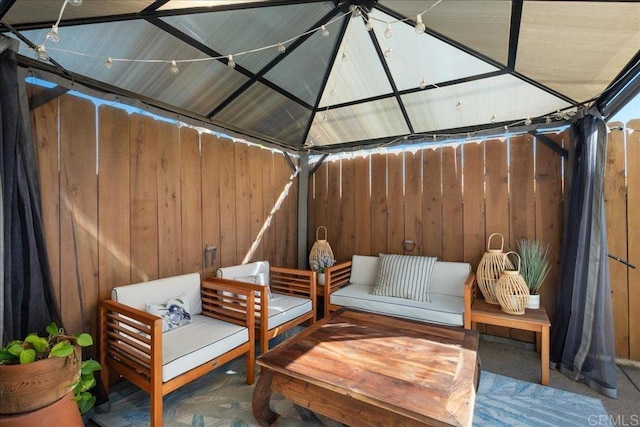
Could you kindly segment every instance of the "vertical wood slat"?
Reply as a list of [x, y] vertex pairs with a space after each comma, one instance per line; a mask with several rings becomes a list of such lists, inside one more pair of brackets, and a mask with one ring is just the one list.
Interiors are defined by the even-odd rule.
[[404, 233], [404, 221], [403, 166], [404, 158], [403, 153], [396, 153], [387, 156], [387, 174], [388, 178], [387, 203], [387, 247], [385, 252], [399, 254], [404, 253], [404, 247], [403, 242], [405, 238]]
[[463, 222], [464, 232], [463, 236], [464, 252], [464, 261], [469, 262], [474, 272], [477, 268], [478, 264], [485, 251], [485, 243], [486, 239], [485, 232], [484, 191], [484, 145], [481, 143], [468, 143], [463, 146], [464, 162], [463, 187]]
[[261, 149], [254, 147], [250, 147], [248, 154], [248, 165], [249, 183], [250, 189], [249, 193], [250, 205], [250, 241], [253, 248], [250, 259], [251, 261], [264, 260], [264, 246], [261, 241], [257, 240], [261, 230], [266, 220], [266, 215], [264, 215], [263, 201], [263, 175], [262, 160]]
[[530, 134], [511, 137], [509, 142], [510, 156], [510, 195], [509, 199], [510, 231], [509, 248], [516, 250], [518, 239], [535, 239], [535, 231], [534, 163], [533, 148], [533, 138]]
[[60, 307], [65, 328], [71, 333], [84, 331], [97, 337], [98, 263], [98, 237], [96, 155], [96, 137], [95, 110], [92, 102], [72, 96], [64, 96], [60, 98], [61, 184], [60, 192], [61, 202], [60, 210], [61, 238], [61, 276], [62, 290]]
[[262, 150], [261, 155], [263, 191], [262, 195], [263, 201], [264, 216], [268, 222], [267, 228], [264, 235], [262, 244], [264, 252], [264, 259], [273, 264], [275, 261], [275, 241], [276, 243], [275, 222], [272, 214], [275, 204], [277, 195], [274, 194], [274, 156], [271, 150]]
[[423, 237], [424, 247], [423, 254], [426, 256], [432, 256], [443, 260], [442, 206], [441, 174], [442, 162], [442, 151], [439, 149], [425, 149], [423, 152]]
[[343, 252], [341, 234], [341, 211], [340, 207], [341, 203], [340, 193], [341, 189], [341, 159], [326, 162], [328, 169], [328, 178], [327, 205], [328, 209], [327, 214], [328, 216], [325, 225], [327, 229], [327, 239], [334, 253], [334, 257], [341, 260], [343, 259]]
[[248, 161], [249, 155], [249, 148], [246, 144], [240, 143], [234, 144], [235, 148], [235, 211], [233, 214], [236, 218], [236, 225], [235, 230], [230, 230], [236, 234], [236, 251], [234, 264], [239, 264], [244, 261], [250, 249], [252, 240], [251, 231], [251, 203], [250, 196], [251, 186]]
[[290, 268], [297, 268], [297, 228], [298, 218], [297, 213], [298, 205], [297, 201], [298, 197], [298, 180], [297, 175], [294, 177], [294, 172], [286, 161], [285, 161], [284, 165], [287, 176], [288, 193], [286, 203], [287, 201], [287, 232], [286, 236], [287, 240], [286, 262], [283, 266]]
[[[552, 324], [554, 323], [556, 307], [556, 299], [560, 266], [560, 258], [564, 225], [564, 210], [562, 188], [562, 164], [566, 160], [537, 140], [536, 145], [536, 198], [535, 202], [536, 234], [536, 239], [542, 242], [550, 244], [550, 251], [549, 255], [550, 271], [540, 291], [541, 305], [546, 309]], [[568, 133], [552, 135], [547, 136], [561, 146], [568, 137]]]
[[201, 138], [201, 162], [202, 168], [201, 177], [202, 211], [201, 216], [203, 240], [202, 245], [203, 257], [204, 259], [204, 249], [208, 246], [213, 246], [217, 248], [217, 255], [213, 265], [207, 266], [203, 263], [203, 276], [215, 275], [215, 269], [221, 266], [221, 235], [220, 226], [221, 222], [220, 217], [221, 212], [220, 187], [220, 148], [222, 144], [221, 140], [216, 136], [209, 134], [203, 134]]
[[640, 323], [640, 312], [635, 305], [640, 299], [640, 118], [627, 122], [627, 129], [634, 129], [633, 133], [628, 134], [627, 145], [628, 149], [627, 164], [628, 171], [627, 180], [627, 216], [630, 221], [628, 225], [628, 251], [629, 257], [628, 261], [637, 268], [628, 270], [629, 278], [629, 297], [628, 301], [629, 319], [629, 350], [630, 358], [634, 360], [640, 360]]
[[129, 165], [130, 153], [129, 138], [121, 135], [129, 135], [129, 117], [126, 111], [103, 105], [98, 110], [99, 131], [98, 176], [98, 195], [99, 217], [98, 229], [99, 255], [99, 299], [108, 298], [113, 287], [129, 284], [131, 279], [130, 218], [131, 205], [130, 188], [130, 169]]
[[37, 149], [36, 153], [38, 165], [38, 172], [41, 195], [42, 217], [46, 243], [46, 247], [51, 273], [52, 285], [55, 298], [59, 305], [61, 299], [60, 236], [60, 182], [58, 158], [59, 141], [58, 128], [59, 107], [58, 98], [45, 104], [33, 110], [34, 136]]
[[[605, 176], [605, 211], [608, 233], [608, 252], [621, 259], [627, 259], [627, 224], [626, 211], [627, 199], [625, 177], [625, 162], [624, 129], [610, 131], [607, 146], [607, 158]], [[609, 264], [612, 307], [624, 307], [629, 300], [628, 288], [627, 267], [613, 259], [609, 259]], [[616, 357], [629, 358], [629, 310], [612, 310], [615, 333]], [[616, 122], [607, 124], [611, 127], [621, 126], [623, 123]]]
[[444, 147], [442, 154], [442, 187], [443, 191], [442, 206], [443, 214], [442, 218], [443, 242], [443, 253], [442, 258], [451, 261], [462, 261], [463, 257], [463, 239], [462, 234], [463, 226], [462, 203], [462, 179], [461, 146], [454, 147]]
[[356, 216], [356, 193], [364, 190], [356, 188], [355, 169], [355, 163], [354, 159], [343, 159], [342, 164], [342, 196], [340, 209], [341, 225], [341, 232], [339, 237], [342, 251], [340, 261], [350, 260], [356, 249], [356, 225], [360, 218]]
[[132, 283], [140, 282], [158, 278], [159, 271], [158, 248], [158, 230], [157, 157], [157, 128], [153, 119], [149, 117], [136, 114], [130, 115], [131, 175], [131, 263], [132, 267], [131, 276]]
[[422, 207], [423, 203], [422, 198], [422, 150], [413, 153], [411, 152], [405, 152], [405, 188], [404, 233], [404, 239], [415, 241], [415, 246], [411, 251], [404, 248], [404, 253], [408, 255], [423, 255], [423, 228]]
[[215, 165], [219, 168], [220, 178], [219, 196], [220, 212], [220, 245], [218, 248], [219, 266], [224, 267], [238, 264], [236, 248], [237, 248], [236, 235], [236, 194], [235, 153], [234, 144], [230, 141], [222, 139], [219, 148], [219, 158]]
[[355, 162], [355, 219], [356, 241], [355, 254], [369, 255], [373, 254], [372, 249], [371, 215], [370, 171], [369, 167], [370, 158], [356, 157]]
[[289, 175], [287, 172], [288, 166], [284, 157], [281, 153], [277, 153], [274, 157], [274, 196], [279, 204], [275, 216], [275, 230], [276, 236], [275, 249], [276, 247], [274, 265], [284, 267], [287, 262], [287, 212], [287, 201], [286, 194]]
[[314, 217], [316, 222], [313, 227], [308, 230], [311, 242], [310, 251], [316, 239], [317, 229], [321, 225], [326, 226], [328, 219], [328, 163], [324, 162], [316, 171], [314, 174], [314, 187], [315, 191], [314, 206]]
[[182, 267], [181, 271], [183, 274], [203, 270], [203, 264], [202, 194], [202, 175], [200, 145], [200, 138], [197, 130], [187, 127], [180, 127], [180, 144], [181, 176], [180, 180], [181, 206], [181, 215], [182, 221], [181, 225]]
[[158, 221], [158, 249], [159, 277], [168, 277], [182, 273], [181, 206], [181, 199], [180, 182], [181, 172], [179, 128], [172, 124], [156, 120], [155, 125], [158, 130]]
[[375, 154], [371, 156], [371, 210], [370, 214], [371, 222], [371, 227], [370, 231], [371, 235], [372, 250], [372, 254], [386, 253], [387, 249], [387, 219], [388, 209], [386, 201], [387, 199], [387, 156], [382, 154]]

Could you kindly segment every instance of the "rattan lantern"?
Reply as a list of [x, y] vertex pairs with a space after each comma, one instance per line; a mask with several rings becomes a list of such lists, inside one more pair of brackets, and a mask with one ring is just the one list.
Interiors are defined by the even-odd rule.
[[515, 254], [518, 259], [517, 268], [514, 270], [507, 270], [503, 271], [495, 287], [495, 295], [501, 307], [502, 311], [509, 314], [520, 315], [524, 314], [527, 301], [529, 294], [529, 289], [526, 283], [520, 273], [520, 256], [515, 252], [509, 252], [504, 256], [508, 258], [508, 254]]
[[[319, 226], [316, 231], [316, 240], [311, 249], [309, 257], [309, 261], [312, 266], [321, 258], [335, 260], [333, 252], [327, 240], [327, 229], [323, 226]], [[320, 239], [319, 234], [321, 229], [324, 230], [324, 239]]]
[[[486, 302], [492, 304], [500, 304], [495, 296], [494, 291], [495, 286], [503, 271], [507, 268], [513, 268], [511, 261], [505, 255], [503, 251], [504, 247], [504, 237], [499, 233], [494, 233], [489, 236], [487, 244], [487, 250], [478, 265], [476, 277], [479, 288]], [[499, 236], [501, 240], [500, 249], [491, 249], [491, 244], [493, 236]]]

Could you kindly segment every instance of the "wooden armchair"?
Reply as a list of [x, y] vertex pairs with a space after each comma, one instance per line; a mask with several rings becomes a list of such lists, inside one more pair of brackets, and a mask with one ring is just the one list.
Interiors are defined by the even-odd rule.
[[293, 327], [308, 321], [312, 324], [316, 319], [316, 273], [312, 271], [275, 267], [270, 266], [266, 260], [252, 263], [221, 268], [216, 273], [217, 277], [207, 279], [213, 282], [223, 285], [229, 285], [233, 283], [235, 288], [239, 286], [247, 290], [255, 292], [255, 325], [260, 343], [260, 352], [264, 354], [269, 348], [269, 340]]
[[[115, 288], [111, 292], [112, 299], [102, 300], [99, 305], [101, 377], [108, 391], [110, 370], [114, 371], [151, 395], [151, 426], [162, 427], [163, 396], [209, 372], [241, 355], [246, 354], [246, 383], [253, 384], [255, 377], [255, 354], [254, 293], [242, 286], [234, 286], [235, 282], [224, 284], [206, 281], [201, 282], [199, 274], [195, 273]], [[162, 304], [176, 297], [189, 304], [191, 323], [163, 333], [163, 318], [146, 312], [144, 307], [150, 304]]]

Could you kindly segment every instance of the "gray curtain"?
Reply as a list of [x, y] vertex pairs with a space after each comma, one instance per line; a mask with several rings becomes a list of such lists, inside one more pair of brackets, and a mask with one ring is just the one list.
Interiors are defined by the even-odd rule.
[[34, 147], [21, 111], [20, 94], [20, 80], [17, 76], [17, 64], [16, 60], [17, 40], [0, 35], [0, 137], [2, 144], [0, 151], [0, 206], [3, 231], [0, 242], [0, 275], [2, 279], [0, 317], [3, 344], [12, 339], [21, 339], [31, 332], [43, 333], [46, 326], [53, 320], [60, 324], [60, 318], [52, 291], [51, 278], [46, 251], [41, 217], [36, 164]]
[[587, 382], [589, 386], [609, 397], [617, 398], [614, 332], [610, 292], [607, 239], [604, 203], [604, 175], [606, 160], [607, 131], [603, 119], [589, 113], [571, 125], [571, 146], [569, 163], [570, 177], [563, 244], [560, 279], [556, 317], [551, 334], [551, 361], [566, 377]]

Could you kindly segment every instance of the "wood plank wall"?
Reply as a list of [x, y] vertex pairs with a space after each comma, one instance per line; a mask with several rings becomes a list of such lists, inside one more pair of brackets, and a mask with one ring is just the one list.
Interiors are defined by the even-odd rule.
[[635, 307], [640, 298], [640, 119], [634, 119], [625, 124], [619, 122], [609, 123], [610, 130], [607, 151], [607, 167], [605, 179], [605, 203], [608, 238], [608, 249], [610, 254], [628, 262], [637, 268], [632, 269], [613, 259], [609, 260], [616, 352], [617, 357], [627, 359], [640, 360], [640, 311]]
[[[68, 94], [33, 110], [47, 249], [52, 272], [56, 299], [60, 307], [65, 328], [70, 332], [87, 331], [97, 338], [96, 311], [98, 299], [109, 297], [112, 287], [189, 272], [215, 273], [215, 268], [255, 260], [265, 259], [278, 266], [297, 267], [297, 180], [282, 153], [231, 141], [211, 134], [199, 134], [196, 130], [104, 105], [97, 108], [92, 102]], [[218, 247], [215, 267], [204, 268], [203, 250], [208, 244]], [[262, 237], [259, 243], [253, 244], [260, 233]]]
[[[529, 135], [521, 135], [508, 139], [494, 139], [453, 146], [440, 146], [389, 154], [380, 154], [330, 160], [320, 166], [310, 181], [309, 204], [309, 249], [315, 241], [315, 229], [321, 225], [327, 226], [329, 242], [338, 261], [349, 260], [353, 254], [371, 255], [381, 253], [394, 253], [435, 256], [442, 260], [470, 262], [475, 270], [486, 248], [488, 235], [497, 231], [505, 237], [505, 247], [514, 248], [518, 239], [527, 237], [551, 243], [551, 271], [542, 289], [542, 303], [553, 319], [554, 314], [563, 223], [563, 158]], [[485, 332], [530, 341], [534, 340], [532, 334], [495, 327], [486, 327]], [[550, 136], [560, 146], [568, 144], [569, 134], [565, 133]], [[416, 242], [413, 247], [404, 248], [404, 240]]]

